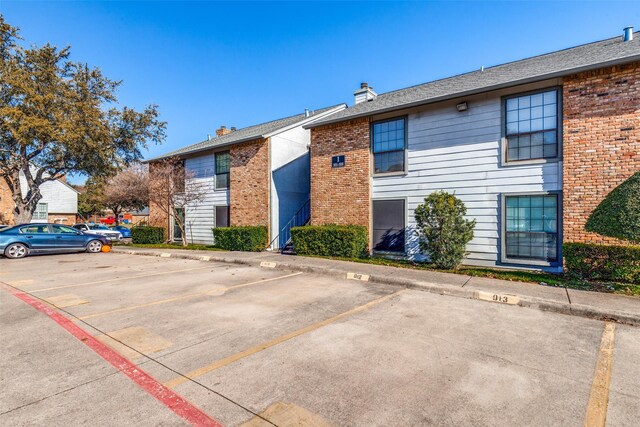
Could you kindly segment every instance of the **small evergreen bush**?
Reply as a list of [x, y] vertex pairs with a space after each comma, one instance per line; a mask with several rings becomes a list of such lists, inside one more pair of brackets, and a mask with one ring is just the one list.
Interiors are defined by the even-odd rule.
[[577, 243], [564, 243], [563, 248], [563, 253], [566, 271], [569, 275], [587, 280], [595, 280], [630, 283], [640, 284], [640, 246], [619, 246]]
[[587, 222], [585, 228], [588, 231], [597, 233], [605, 236], [612, 237], [637, 243], [640, 243], [640, 172], [637, 172], [609, 193], [592, 213]]
[[215, 245], [223, 249], [234, 251], [242, 251], [259, 252], [264, 250], [268, 244], [268, 230], [266, 226], [233, 226], [231, 227], [221, 227], [213, 228], [213, 232]]
[[161, 227], [141, 226], [137, 226], [131, 229], [132, 239], [132, 243], [137, 244], [159, 244], [165, 242], [165, 229]]
[[417, 225], [416, 229], [420, 238], [419, 243], [420, 249], [423, 254], [429, 257], [431, 262], [439, 269], [454, 269], [459, 265], [465, 254], [465, 246], [473, 237], [473, 230], [475, 226], [475, 220], [466, 220], [464, 217], [466, 213], [466, 208], [463, 202], [452, 194], [442, 191], [438, 191], [429, 195], [422, 204], [417, 207], [414, 213]]
[[367, 228], [363, 226], [349, 225], [325, 225], [321, 226], [311, 226], [295, 227], [291, 229], [291, 234], [295, 253], [301, 255], [309, 255], [326, 256], [350, 258], [364, 258], [368, 256], [369, 237]]

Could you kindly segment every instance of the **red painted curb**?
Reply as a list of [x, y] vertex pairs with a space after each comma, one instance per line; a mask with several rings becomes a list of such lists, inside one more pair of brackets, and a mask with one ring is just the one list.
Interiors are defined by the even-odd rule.
[[223, 427], [220, 423], [209, 416], [170, 389], [164, 386], [136, 365], [96, 339], [86, 331], [75, 324], [69, 319], [45, 304], [24, 293], [7, 286], [2, 285], [3, 288], [15, 296], [48, 316], [75, 337], [93, 350], [105, 360], [132, 380], [140, 387], [175, 413], [195, 426]]

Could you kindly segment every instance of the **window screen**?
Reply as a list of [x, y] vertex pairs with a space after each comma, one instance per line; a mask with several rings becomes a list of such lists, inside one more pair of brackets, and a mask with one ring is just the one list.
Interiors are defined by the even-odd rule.
[[229, 227], [230, 221], [230, 213], [229, 206], [216, 206], [215, 211], [215, 227]]
[[507, 161], [513, 161], [558, 157], [558, 90], [551, 90], [538, 93], [510, 98], [505, 101], [506, 117]]
[[404, 252], [405, 248], [405, 200], [374, 200], [372, 204], [373, 228], [373, 250], [380, 251]]
[[227, 150], [226, 152], [216, 153], [215, 156], [215, 189], [224, 189], [229, 188], [230, 157], [230, 154]]
[[557, 261], [558, 257], [558, 195], [537, 195], [535, 196], [505, 196], [506, 210], [506, 252], [507, 258], [528, 260]]
[[374, 174], [383, 173], [405, 171], [405, 118], [381, 122], [377, 122], [372, 125], [372, 139], [374, 159]]

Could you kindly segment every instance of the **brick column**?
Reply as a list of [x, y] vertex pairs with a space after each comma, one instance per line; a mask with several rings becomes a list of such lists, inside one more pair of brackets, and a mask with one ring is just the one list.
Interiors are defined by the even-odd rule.
[[232, 146], [230, 150], [230, 216], [231, 226], [269, 226], [270, 190], [269, 139], [261, 139]]
[[591, 213], [608, 193], [640, 169], [640, 61], [630, 64], [581, 73], [565, 78], [563, 88], [563, 204], [564, 242], [586, 242], [604, 244], [624, 244], [618, 240], [586, 232], [583, 227]]
[[[365, 118], [315, 128], [311, 130], [311, 221], [313, 225], [339, 224], [344, 225], [363, 225], [369, 228], [370, 220], [370, 159], [369, 120]], [[345, 167], [332, 168], [332, 156], [345, 155]]]

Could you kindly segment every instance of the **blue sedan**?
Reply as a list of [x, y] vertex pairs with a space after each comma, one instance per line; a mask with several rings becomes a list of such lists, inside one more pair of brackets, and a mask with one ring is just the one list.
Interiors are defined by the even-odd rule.
[[84, 251], [92, 253], [102, 252], [102, 246], [109, 245], [109, 241], [103, 236], [92, 234], [86, 234], [73, 228], [59, 224], [39, 223], [33, 223], [9, 227], [0, 229], [0, 254], [12, 259], [21, 258], [33, 253], [76, 252]]
[[131, 238], [131, 230], [128, 228], [124, 226], [119, 225], [117, 226], [108, 227], [111, 229], [117, 231], [121, 233], [123, 238]]

